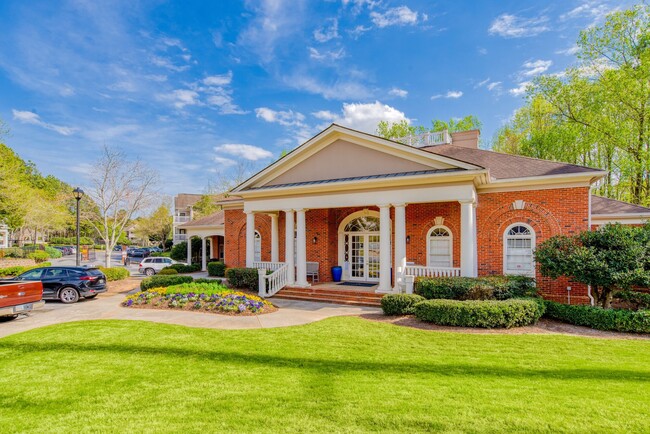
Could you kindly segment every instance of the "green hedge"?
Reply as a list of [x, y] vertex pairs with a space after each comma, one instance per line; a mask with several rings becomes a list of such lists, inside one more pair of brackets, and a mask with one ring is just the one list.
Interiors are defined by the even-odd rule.
[[208, 274], [209, 276], [220, 277], [224, 277], [225, 275], [226, 268], [224, 263], [222, 262], [211, 262], [207, 264], [207, 268]]
[[174, 264], [164, 268], [169, 268], [174, 269], [179, 273], [189, 273], [196, 272], [201, 270], [201, 268], [200, 264], [193, 264], [189, 265], [181, 264]]
[[46, 261], [49, 257], [48, 253], [46, 251], [42, 251], [38, 250], [28, 254], [27, 256], [29, 259], [33, 259], [37, 264], [39, 264]]
[[141, 281], [140, 288], [143, 291], [153, 288], [164, 287], [185, 283], [189, 283], [193, 281], [193, 277], [189, 276], [174, 275], [168, 276], [164, 276], [157, 275], [146, 278]]
[[230, 286], [234, 288], [240, 288], [258, 291], [259, 285], [259, 277], [257, 269], [253, 268], [228, 268], [225, 274]]
[[638, 309], [650, 309], [650, 293], [646, 293], [634, 291], [618, 291], [613, 294], [614, 298], [622, 301], [626, 301], [632, 303], [636, 305]]
[[[48, 240], [49, 244], [56, 245], [63, 245], [76, 246], [76, 237], [50, 237]], [[80, 239], [80, 245], [94, 245], [94, 242], [92, 238], [82, 236]]]
[[23, 258], [25, 257], [25, 253], [23, 249], [18, 247], [7, 247], [9, 248], [4, 248], [0, 249], [0, 258]]
[[101, 271], [105, 274], [107, 281], [116, 281], [125, 279], [130, 277], [130, 272], [126, 268], [118, 267], [112, 267], [108, 268], [104, 267], [98, 267], [100, 271]]
[[599, 307], [584, 305], [568, 305], [550, 301], [546, 301], [546, 310], [545, 317], [576, 325], [590, 327], [598, 330], [628, 332], [643, 333], [650, 333], [650, 310], [645, 310], [634, 311], [623, 309], [603, 309]]
[[51, 262], [44, 262], [39, 264], [30, 266], [18, 266], [3, 268], [0, 269], [0, 277], [5, 277], [16, 276], [25, 272], [26, 271], [36, 268], [51, 266]]
[[524, 326], [535, 324], [544, 312], [544, 305], [541, 300], [533, 299], [491, 300], [484, 301], [472, 300], [464, 301], [439, 299], [440, 300], [426, 300], [415, 305], [414, 310], [415, 316], [420, 320], [446, 326], [476, 327], [485, 328], [508, 328]]
[[420, 278], [416, 280], [414, 292], [428, 299], [478, 300], [504, 300], [512, 298], [533, 297], [537, 294], [534, 279], [526, 276], [506, 275], [508, 276], [491, 276], [474, 278], [468, 277], [454, 277]]
[[46, 246], [44, 249], [47, 253], [50, 258], [54, 258], [55, 259], [60, 258], [62, 257], [62, 253], [61, 251], [50, 246]]
[[385, 315], [403, 315], [414, 314], [414, 305], [426, 299], [418, 294], [387, 294], [381, 298], [381, 306]]
[[164, 267], [159, 273], [158, 271], [158, 275], [176, 275], [180, 273], [176, 270], [176, 269], [168, 267]]

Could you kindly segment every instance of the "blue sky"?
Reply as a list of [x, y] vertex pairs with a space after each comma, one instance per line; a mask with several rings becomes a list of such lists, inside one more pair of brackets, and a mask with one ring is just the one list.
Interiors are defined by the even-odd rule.
[[234, 1], [0, 1], [0, 117], [12, 130], [4, 141], [26, 159], [34, 161], [40, 170], [76, 185], [86, 185], [103, 144], [119, 147], [131, 158], [141, 158], [160, 170], [164, 182], [160, 186], [162, 193], [203, 192], [208, 184], [230, 174], [241, 164], [258, 169], [334, 122], [373, 133], [380, 119], [430, 125], [431, 118], [447, 119], [474, 113], [483, 122], [482, 137], [489, 142], [495, 131], [522, 105], [524, 84], [538, 74], [558, 72], [575, 62], [575, 43], [580, 29], [601, 22], [608, 11], [633, 5], [629, 2], [599, 0], [531, 1], [440, 1], [338, 0], [302, 2], [298, 0]]

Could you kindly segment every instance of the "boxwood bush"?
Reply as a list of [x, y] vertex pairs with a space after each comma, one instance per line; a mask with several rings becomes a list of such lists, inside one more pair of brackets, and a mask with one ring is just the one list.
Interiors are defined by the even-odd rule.
[[253, 268], [228, 268], [225, 273], [228, 280], [229, 285], [234, 288], [242, 288], [257, 291], [259, 287], [259, 277], [257, 269]]
[[165, 287], [180, 284], [193, 282], [193, 278], [190, 276], [175, 275], [165, 276], [155, 275], [143, 279], [140, 284], [140, 289], [144, 291], [152, 288]]
[[63, 257], [62, 256], [62, 252], [61, 251], [50, 246], [46, 246], [44, 249], [47, 253], [49, 257], [54, 259]]
[[112, 267], [108, 268], [104, 267], [99, 267], [99, 270], [104, 273], [108, 281], [116, 281], [125, 279], [130, 277], [130, 272], [126, 268], [118, 267]]
[[440, 325], [468, 327], [493, 328], [510, 328], [535, 324], [544, 312], [544, 305], [541, 300], [533, 299], [491, 300], [484, 301], [472, 300], [463, 301], [455, 300], [440, 299], [436, 300], [425, 300], [415, 305], [414, 310], [415, 316], [420, 320]]
[[387, 294], [381, 298], [381, 306], [385, 315], [405, 315], [414, 314], [414, 305], [426, 299], [418, 294]]
[[604, 309], [599, 307], [584, 305], [568, 305], [551, 301], [545, 301], [546, 307], [545, 317], [576, 325], [590, 327], [598, 330], [628, 332], [643, 333], [650, 333], [650, 310], [642, 310], [634, 311], [623, 309]]
[[210, 262], [207, 265], [208, 276], [220, 277], [224, 277], [226, 268], [224, 263], [222, 262]]
[[158, 271], [158, 275], [176, 275], [180, 273], [176, 270], [176, 269], [168, 267], [164, 267], [159, 273]]
[[189, 273], [196, 272], [201, 270], [201, 268], [200, 264], [193, 264], [189, 265], [181, 264], [174, 264], [164, 268], [169, 268], [174, 269], [179, 273]]
[[51, 262], [43, 262], [37, 265], [27, 266], [17, 266], [2, 268], [0, 270], [0, 277], [7, 277], [16, 276], [25, 272], [26, 271], [36, 268], [51, 266]]
[[25, 257], [25, 253], [23, 249], [18, 247], [7, 247], [9, 248], [4, 248], [0, 249], [0, 258], [23, 258]]
[[38, 250], [28, 254], [27, 256], [29, 259], [33, 259], [37, 264], [39, 264], [46, 261], [50, 258], [49, 257], [48, 253], [45, 251]]
[[427, 278], [417, 278], [414, 291], [427, 299], [479, 300], [504, 300], [512, 298], [531, 297], [535, 296], [537, 292], [534, 279], [526, 276], [506, 275], [508, 276], [491, 276], [474, 278], [468, 277], [449, 277]]

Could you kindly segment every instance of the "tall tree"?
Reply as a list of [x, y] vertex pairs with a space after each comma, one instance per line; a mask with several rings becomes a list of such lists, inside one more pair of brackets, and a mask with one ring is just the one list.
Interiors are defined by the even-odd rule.
[[205, 194], [193, 205], [193, 215], [194, 219], [198, 219], [214, 213], [221, 208], [215, 204], [215, 195]]
[[480, 129], [482, 125], [479, 119], [473, 115], [468, 115], [460, 119], [452, 118], [448, 121], [436, 119], [431, 121], [431, 128], [420, 125], [411, 125], [408, 121], [404, 120], [397, 122], [390, 123], [386, 121], [380, 121], [377, 126], [376, 134], [382, 137], [391, 139], [431, 132], [446, 131], [452, 132], [465, 131], [475, 129]]
[[493, 146], [497, 150], [588, 165], [608, 170], [610, 174], [598, 191], [604, 195], [645, 205], [650, 205], [650, 6], [643, 4], [631, 9], [610, 14], [603, 25], [591, 27], [581, 32], [578, 42], [578, 64], [560, 74], [541, 76], [528, 88], [526, 105], [516, 113], [513, 121], [498, 132]]
[[[92, 187], [88, 193], [97, 206], [97, 213], [86, 214], [86, 218], [94, 228], [99, 236], [104, 242], [108, 253], [112, 251], [125, 227], [135, 214], [149, 206], [154, 196], [155, 183], [159, 180], [156, 172], [138, 160], [129, 161], [121, 151], [105, 146], [101, 157], [94, 167], [94, 177], [92, 181]], [[111, 257], [107, 253], [105, 263], [105, 267], [110, 267]]]
[[161, 243], [164, 249], [166, 242], [170, 235], [172, 228], [172, 217], [169, 203], [164, 202], [159, 206], [149, 215], [139, 219], [135, 222], [136, 232], [141, 238]]

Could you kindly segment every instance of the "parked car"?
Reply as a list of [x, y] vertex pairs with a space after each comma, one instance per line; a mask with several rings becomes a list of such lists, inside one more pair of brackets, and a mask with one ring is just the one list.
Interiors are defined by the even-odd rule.
[[149, 257], [142, 260], [139, 265], [139, 272], [149, 276], [153, 275], [157, 273], [164, 268], [174, 264], [178, 264], [182, 263], [165, 257]]
[[45, 303], [42, 301], [43, 289], [42, 283], [38, 281], [32, 281], [17, 282], [14, 280], [2, 280], [0, 283], [0, 317], [16, 317], [20, 314], [29, 312], [35, 309], [41, 308]]
[[127, 249], [127, 256], [134, 258], [138, 257], [141, 258], [145, 258], [150, 255], [150, 254], [151, 253], [144, 249], [140, 248], [141, 249], [133, 249], [129, 251]]
[[94, 298], [100, 293], [107, 292], [106, 277], [98, 268], [72, 267], [60, 267], [53, 266], [49, 267], [42, 267], [29, 270], [15, 277], [13, 280], [26, 281], [41, 281], [43, 288], [43, 299], [48, 300], [59, 300], [65, 303], [75, 303], [82, 297], [88, 299]]

